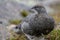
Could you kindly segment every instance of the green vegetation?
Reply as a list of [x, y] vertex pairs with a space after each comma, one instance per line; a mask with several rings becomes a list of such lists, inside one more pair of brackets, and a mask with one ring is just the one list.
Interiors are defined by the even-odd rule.
[[28, 14], [28, 12], [24, 10], [22, 11], [21, 12], [22, 17], [26, 17]]
[[9, 40], [26, 40], [26, 38], [24, 34], [22, 34], [18, 35], [13, 32], [11, 32], [10, 38], [6, 39]]
[[16, 24], [16, 25], [20, 23], [22, 21], [20, 20], [19, 20], [15, 19], [17, 20], [9, 20], [9, 23], [12, 24]]
[[57, 30], [53, 30], [49, 35], [48, 34], [46, 38], [49, 40], [60, 40], [60, 30], [59, 29]]

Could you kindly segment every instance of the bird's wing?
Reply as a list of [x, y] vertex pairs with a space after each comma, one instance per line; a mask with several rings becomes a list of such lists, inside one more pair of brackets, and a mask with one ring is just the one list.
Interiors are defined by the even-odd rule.
[[28, 22], [23, 22], [21, 25], [21, 29], [24, 33], [29, 34], [32, 32], [32, 31], [30, 27]]

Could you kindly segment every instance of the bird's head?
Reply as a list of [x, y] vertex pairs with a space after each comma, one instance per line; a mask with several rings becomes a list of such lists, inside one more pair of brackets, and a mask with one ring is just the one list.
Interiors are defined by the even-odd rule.
[[21, 28], [20, 25], [16, 25], [12, 24], [12, 25], [7, 26], [7, 28], [9, 32], [13, 32], [17, 34], [22, 34]]
[[46, 13], [46, 10], [44, 6], [37, 5], [31, 8], [37, 11], [37, 13], [41, 14], [42, 13]]

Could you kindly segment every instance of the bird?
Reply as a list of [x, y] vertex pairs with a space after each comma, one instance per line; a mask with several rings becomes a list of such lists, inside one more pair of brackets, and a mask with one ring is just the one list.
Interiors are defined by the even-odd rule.
[[45, 7], [41, 5], [37, 5], [33, 6], [29, 12], [33, 14], [28, 15], [27, 17], [23, 19], [21, 23], [14, 28], [19, 30], [15, 32], [18, 34], [20, 34], [22, 31], [24, 33], [26, 37], [30, 40], [44, 40], [44, 37], [42, 36], [47, 35], [54, 29], [55, 25], [55, 22], [53, 18], [54, 17], [52, 17], [49, 15], [48, 14]]

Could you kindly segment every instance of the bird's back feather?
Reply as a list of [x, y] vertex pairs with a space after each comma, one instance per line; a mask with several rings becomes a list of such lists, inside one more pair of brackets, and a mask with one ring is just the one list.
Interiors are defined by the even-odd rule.
[[[37, 14], [31, 17], [30, 19], [28, 18], [25, 20], [24, 21], [27, 22], [30, 25], [27, 27], [27, 25], [23, 26], [26, 27], [26, 29], [25, 28], [23, 29], [24, 33], [29, 34], [29, 35], [34, 35], [34, 36], [41, 36], [41, 34], [47, 35], [49, 32], [51, 32], [53, 29], [54, 28], [54, 21], [52, 17], [48, 16], [47, 14], [40, 14], [39, 15]], [[29, 27], [29, 28], [28, 28]]]

